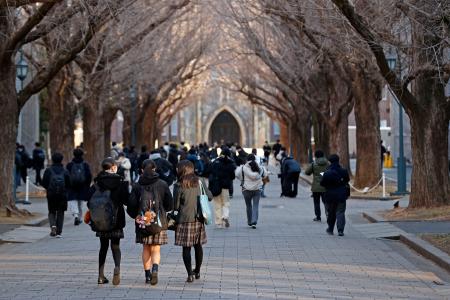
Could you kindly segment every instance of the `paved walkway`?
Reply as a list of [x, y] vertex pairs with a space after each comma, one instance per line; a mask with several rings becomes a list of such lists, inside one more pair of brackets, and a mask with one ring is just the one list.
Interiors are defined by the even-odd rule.
[[[378, 210], [382, 207], [391, 208], [391, 202], [353, 200], [348, 202], [349, 215], [345, 238], [325, 235], [325, 224], [312, 222], [312, 201], [306, 187], [300, 187], [300, 196], [296, 199], [278, 199], [279, 188], [274, 177], [268, 189], [269, 198], [262, 200], [260, 211], [260, 222], [256, 231], [246, 226], [244, 203], [237, 186], [231, 209], [231, 227], [227, 229], [208, 228], [208, 243], [205, 247], [202, 279], [190, 284], [185, 283], [186, 276], [181, 256], [181, 248], [173, 245], [173, 233], [169, 236], [171, 244], [162, 247], [162, 264], [160, 268], [160, 283], [156, 287], [146, 286], [140, 259], [141, 247], [134, 243], [132, 220], [127, 225], [125, 238], [122, 243], [122, 281], [120, 286], [97, 286], [97, 257], [99, 242], [87, 225], [75, 227], [67, 222], [61, 239], [46, 237], [33, 243], [21, 244], [5, 244], [0, 246], [0, 299], [112, 299], [116, 298], [137, 299], [283, 299], [450, 299], [450, 284], [437, 285], [432, 281], [441, 282], [435, 274], [399, 254], [386, 241], [366, 237], [357, 228], [357, 223], [364, 223], [359, 214], [362, 210]], [[108, 277], [112, 278], [113, 263], [109, 253], [106, 269]]]

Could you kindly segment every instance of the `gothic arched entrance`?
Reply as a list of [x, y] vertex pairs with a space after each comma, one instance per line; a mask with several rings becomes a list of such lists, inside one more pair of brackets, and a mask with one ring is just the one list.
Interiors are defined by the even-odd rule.
[[215, 142], [220, 143], [218, 144], [225, 143], [236, 143], [241, 144], [241, 130], [238, 122], [234, 116], [228, 111], [224, 110], [218, 114], [212, 123], [209, 132], [209, 142], [211, 145]]

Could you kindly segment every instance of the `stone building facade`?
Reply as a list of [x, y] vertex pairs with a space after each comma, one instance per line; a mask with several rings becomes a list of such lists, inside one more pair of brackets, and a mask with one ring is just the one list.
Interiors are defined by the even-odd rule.
[[243, 98], [240, 94], [234, 93], [220, 86], [213, 86], [206, 92], [200, 100], [193, 103], [178, 113], [168, 126], [164, 130], [162, 134], [162, 142], [171, 141], [171, 142], [184, 141], [190, 144], [197, 144], [206, 142], [211, 145], [215, 142], [219, 143], [226, 143], [230, 142], [237, 143], [247, 148], [258, 147], [262, 147], [265, 141], [273, 142], [279, 138], [280, 132], [278, 124], [271, 119], [264, 110], [257, 106], [253, 105]]

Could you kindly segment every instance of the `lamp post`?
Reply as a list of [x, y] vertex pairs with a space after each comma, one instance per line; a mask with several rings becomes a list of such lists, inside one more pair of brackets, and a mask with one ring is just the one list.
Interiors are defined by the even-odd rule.
[[136, 89], [134, 84], [132, 84], [130, 88], [131, 107], [131, 144], [135, 146], [136, 144]]
[[[401, 103], [393, 92], [391, 90], [391, 93], [394, 97], [398, 104], [399, 108], [399, 154], [397, 160], [397, 191], [391, 194], [394, 195], [403, 195], [408, 194], [406, 182], [406, 166], [404, 154], [403, 119], [403, 107]], [[397, 59], [391, 56], [387, 58], [387, 62], [391, 70], [397, 74], [400, 74], [400, 67], [397, 63]]]
[[[24, 80], [26, 79], [28, 72], [28, 64], [24, 58], [23, 52], [20, 48], [19, 52], [20, 54], [19, 60], [16, 65], [16, 76], [20, 81], [21, 82], [20, 89], [17, 91], [19, 92], [24, 89], [23, 88], [24, 84]], [[13, 198], [17, 204], [17, 200], [16, 193], [18, 184], [17, 182], [18, 180], [20, 184], [20, 176], [17, 172], [15, 164], [14, 163], [13, 172], [14, 176], [13, 185]], [[19, 124], [21, 124], [21, 115], [19, 112]], [[19, 126], [19, 135], [21, 130], [21, 126]], [[28, 203], [30, 202], [24, 202], [24, 204]], [[19, 176], [19, 178], [16, 177]]]

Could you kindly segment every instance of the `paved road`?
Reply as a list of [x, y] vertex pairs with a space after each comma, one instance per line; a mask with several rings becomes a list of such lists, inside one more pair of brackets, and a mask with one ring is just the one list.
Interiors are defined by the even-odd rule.
[[[140, 245], [134, 244], [132, 221], [127, 226], [126, 237], [122, 244], [122, 281], [120, 286], [96, 286], [98, 240], [86, 224], [76, 228], [71, 224], [66, 226], [61, 240], [47, 237], [30, 244], [0, 245], [0, 299], [112, 299], [116, 298], [139, 299], [249, 299], [448, 299], [450, 295], [448, 280], [441, 286], [432, 282], [441, 280], [431, 271], [434, 267], [429, 263], [416, 263], [418, 258], [406, 248], [395, 251], [400, 245], [391, 246], [391, 242], [367, 238], [357, 230], [356, 224], [363, 222], [358, 212], [365, 210], [375, 210], [391, 206], [391, 202], [367, 201], [349, 201], [349, 221], [344, 238], [325, 235], [325, 225], [312, 222], [312, 204], [309, 191], [302, 186], [298, 199], [280, 199], [276, 197], [281, 192], [273, 179], [268, 190], [269, 197], [261, 202], [260, 221], [256, 230], [248, 228], [245, 221], [244, 201], [236, 190], [231, 209], [231, 226], [228, 230], [208, 228], [208, 243], [204, 250], [204, 266], [202, 270], [202, 279], [191, 284], [185, 283], [186, 276], [181, 256], [181, 248], [173, 245], [173, 234], [169, 236], [171, 244], [163, 247], [159, 286], [153, 287], [144, 284], [144, 276], [140, 260]], [[112, 258], [108, 256], [106, 271], [110, 278], [113, 268]]]

